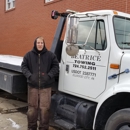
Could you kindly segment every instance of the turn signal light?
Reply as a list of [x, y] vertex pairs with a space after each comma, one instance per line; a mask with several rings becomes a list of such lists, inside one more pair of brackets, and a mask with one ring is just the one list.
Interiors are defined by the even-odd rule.
[[119, 67], [119, 64], [110, 64], [110, 68], [115, 69], [119, 69], [120, 65]]

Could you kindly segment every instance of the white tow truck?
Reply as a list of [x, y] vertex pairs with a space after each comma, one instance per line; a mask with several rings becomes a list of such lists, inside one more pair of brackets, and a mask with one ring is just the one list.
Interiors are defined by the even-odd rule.
[[[61, 23], [66, 26], [65, 36], [63, 42], [62, 48], [62, 52], [56, 51], [59, 45], [60, 44], [55, 41], [59, 41], [60, 37], [55, 37], [54, 40], [53, 45], [51, 50], [56, 53], [60, 60], [60, 70], [58, 88], [58, 92], [52, 96], [52, 105], [53, 121], [57, 124], [63, 128], [68, 129], [104, 130], [130, 130], [130, 64], [130, 15], [122, 12], [111, 10], [104, 10], [85, 12], [80, 13], [75, 11], [68, 10], [67, 13], [60, 13], [53, 10], [52, 13], [52, 18], [56, 20], [58, 16], [62, 16], [59, 24], [62, 28], [57, 27], [57, 31], [56, 34], [61, 34], [63, 28]], [[66, 20], [66, 25], [63, 19], [64, 17]]]
[[[51, 17], [56, 20], [58, 16], [60, 16], [60, 20], [56, 31], [52, 45], [51, 51], [55, 53], [60, 63], [60, 72], [58, 82], [58, 90], [52, 95], [51, 112], [51, 116], [52, 122], [61, 128], [70, 130], [74, 129], [97, 130], [130, 130], [130, 14], [123, 13], [118, 11], [110, 10], [104, 10], [85, 12], [80, 13], [75, 11], [68, 10], [68, 11], [64, 13], [60, 13], [56, 11], [52, 11]], [[26, 78], [22, 75], [20, 67], [22, 61], [22, 57], [10, 56], [5, 56], [1, 55], [0, 58], [0, 88], [8, 92], [13, 94], [26, 93], [27, 89]], [[65, 36], [63, 42], [61, 39], [63, 29], [66, 29]], [[63, 28], [65, 24], [66, 28]]]

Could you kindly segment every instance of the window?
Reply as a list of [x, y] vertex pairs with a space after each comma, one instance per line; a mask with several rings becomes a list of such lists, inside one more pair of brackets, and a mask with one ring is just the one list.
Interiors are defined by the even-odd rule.
[[114, 17], [114, 23], [115, 35], [116, 41], [118, 45], [121, 49], [130, 49], [130, 19], [123, 18], [121, 17]]
[[15, 8], [15, 0], [6, 0], [6, 11], [10, 10], [11, 9]]
[[[104, 21], [102, 20], [97, 20], [94, 25], [89, 37], [86, 46], [85, 44], [85, 49], [88, 49], [86, 50], [91, 50], [93, 48], [97, 50], [105, 50], [106, 48], [106, 37], [105, 28]], [[78, 33], [77, 44], [81, 44], [83, 45], [86, 41], [92, 26], [94, 22], [95, 21], [90, 20], [92, 21], [79, 21], [78, 29]], [[84, 49], [84, 48], [81, 47], [83, 46], [79, 46], [79, 49]]]
[[45, 4], [46, 3], [53, 1], [54, 0], [45, 0]]

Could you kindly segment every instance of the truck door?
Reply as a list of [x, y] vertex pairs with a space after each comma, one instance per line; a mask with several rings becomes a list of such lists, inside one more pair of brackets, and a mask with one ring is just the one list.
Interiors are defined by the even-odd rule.
[[[105, 89], [107, 76], [107, 72], [109, 56], [110, 46], [108, 43], [110, 42], [109, 40], [107, 16], [103, 17], [104, 16], [98, 16], [97, 18], [93, 17], [89, 18], [80, 18], [77, 29], [77, 44], [79, 48], [79, 53], [75, 56], [70, 56], [64, 53], [62, 57], [63, 62], [61, 62], [61, 69], [65, 68], [64, 69], [64, 72], [62, 69], [60, 74], [62, 77], [60, 84], [62, 81], [62, 85], [58, 87], [61, 91], [72, 94], [73, 95], [85, 98], [95, 98], [99, 96]], [[82, 45], [86, 43], [85, 47]]]

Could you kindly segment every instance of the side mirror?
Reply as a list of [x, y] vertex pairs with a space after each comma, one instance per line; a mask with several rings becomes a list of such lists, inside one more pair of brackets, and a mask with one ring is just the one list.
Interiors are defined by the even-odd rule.
[[70, 56], [74, 56], [78, 54], [79, 50], [78, 46], [73, 44], [69, 45], [66, 47], [66, 53]]

